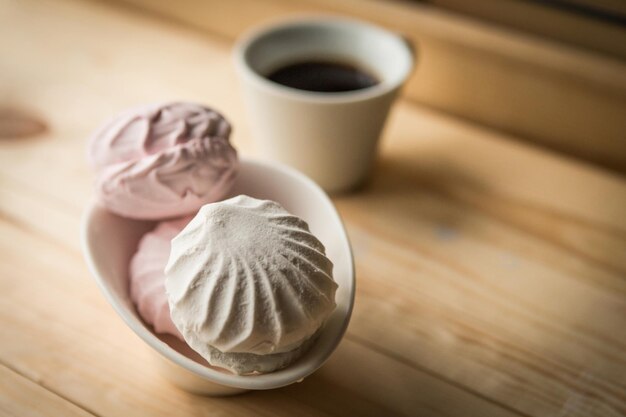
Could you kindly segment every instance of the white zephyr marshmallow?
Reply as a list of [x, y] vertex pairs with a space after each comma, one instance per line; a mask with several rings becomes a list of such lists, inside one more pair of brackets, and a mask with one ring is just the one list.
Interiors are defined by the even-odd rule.
[[166, 286], [172, 319], [188, 344], [212, 365], [228, 369], [238, 374], [265, 373], [285, 367], [306, 351], [335, 307], [336, 284], [332, 277], [332, 263], [325, 255], [325, 246], [310, 232], [306, 222], [288, 212], [275, 202], [241, 195], [221, 202], [204, 205], [190, 223], [173, 239], [169, 261], [166, 267]]

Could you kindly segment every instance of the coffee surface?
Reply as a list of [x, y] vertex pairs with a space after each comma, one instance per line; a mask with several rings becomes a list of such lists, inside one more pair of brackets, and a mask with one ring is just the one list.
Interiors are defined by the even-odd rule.
[[378, 84], [378, 80], [373, 76], [367, 72], [355, 66], [343, 63], [328, 61], [305, 61], [289, 64], [279, 68], [268, 75], [267, 78], [272, 81], [289, 87], [307, 91], [322, 92], [344, 92], [358, 90], [370, 87]]

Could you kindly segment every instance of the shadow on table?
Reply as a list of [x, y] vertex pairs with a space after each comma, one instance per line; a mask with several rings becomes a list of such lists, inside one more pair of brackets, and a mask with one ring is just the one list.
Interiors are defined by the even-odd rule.
[[414, 157], [410, 152], [403, 154], [387, 154], [379, 158], [369, 179], [352, 193], [341, 196], [337, 196], [339, 200], [346, 199], [367, 199], [375, 197], [393, 197], [399, 195], [405, 196], [410, 195], [414, 196], [426, 193], [449, 197], [457, 190], [464, 190], [468, 192], [481, 194], [490, 190], [474, 173], [463, 171], [459, 166], [435, 157], [431, 159]]
[[239, 396], [210, 400], [221, 402], [235, 401], [240, 405], [246, 404], [275, 416], [329, 416], [384, 417], [405, 416], [413, 416], [418, 410], [423, 409], [418, 403], [416, 380], [411, 376], [412, 370], [394, 365], [387, 367], [388, 359], [372, 353], [348, 339], [343, 341], [339, 348], [325, 365], [303, 381], [280, 389], [250, 392]]
[[[429, 359], [421, 356], [420, 350], [410, 351], [416, 337], [407, 326], [406, 332], [392, 330], [394, 326], [404, 326], [400, 323], [388, 323], [387, 329], [377, 324], [365, 324], [371, 312], [365, 313], [367, 309], [386, 309], [384, 301], [364, 303], [371, 295], [364, 282], [358, 293], [353, 326], [327, 364], [302, 382], [275, 391], [250, 393], [241, 398], [256, 405], [263, 404], [268, 407], [279, 404], [288, 409], [291, 400], [295, 414], [308, 414], [303, 411], [298, 412], [295, 404], [309, 410], [311, 415], [366, 416], [421, 416], [445, 414], [453, 408], [461, 414], [478, 415], [490, 410], [483, 400], [421, 366]], [[354, 193], [333, 197], [347, 221], [349, 233], [356, 232], [357, 224], [375, 235], [382, 232], [371, 223], [375, 217], [381, 228], [385, 227], [384, 218], [392, 218], [399, 224], [420, 221], [420, 227], [432, 228], [437, 238], [448, 239], [450, 231], [459, 229], [464, 223], [463, 212], [458, 206], [464, 204], [453, 194], [460, 188], [476, 193], [485, 192], [483, 185], [449, 166], [432, 164], [427, 167], [413, 165], [409, 154], [397, 158], [387, 157], [381, 159], [370, 181]], [[359, 251], [359, 237], [351, 235], [356, 254], [357, 276], [364, 278], [375, 271], [363, 271], [363, 263], [368, 255]], [[397, 349], [395, 344], [385, 351], [386, 341], [403, 346]], [[450, 210], [436, 211], [439, 207], [451, 206]], [[408, 340], [398, 340], [405, 333]]]
[[467, 231], [468, 217], [475, 217], [476, 211], [483, 202], [500, 198], [494, 190], [474, 173], [465, 171], [461, 167], [443, 159], [431, 158], [418, 158], [410, 153], [386, 155], [380, 158], [372, 175], [366, 183], [351, 193], [333, 196], [333, 200], [346, 222], [357, 260], [367, 250], [367, 236], [398, 243], [410, 243], [416, 232], [422, 237], [430, 238], [433, 243], [442, 244], [453, 242]]
[[[606, 277], [608, 272], [619, 276], [619, 264], [607, 261], [587, 247], [580, 245], [571, 236], [591, 236], [609, 248], [619, 243], [615, 237], [597, 225], [558, 215], [539, 204], [531, 204], [510, 195], [502, 183], [494, 190], [490, 180], [444, 159], [419, 158], [415, 155], [395, 153], [382, 156], [371, 179], [355, 193], [335, 197], [335, 202], [349, 223], [348, 228], [355, 247], [364, 246], [375, 236], [399, 246], [414, 244], [424, 250], [423, 257], [436, 256], [456, 274], [466, 277], [479, 276], [475, 288], [495, 287], [510, 299], [510, 304], [525, 307], [531, 306], [566, 329], [584, 329], [593, 339], [603, 336], [607, 347], [605, 355], [612, 354], [610, 346], [619, 346], [620, 338], [610, 334], [611, 307], [600, 308], [576, 289], [575, 281], [606, 284], [610, 291], [619, 285], [616, 279]], [[433, 370], [431, 379], [418, 375], [411, 379], [411, 383], [426, 382], [416, 387], [422, 400], [409, 401], [419, 415], [430, 415], [433, 408], [443, 412], [460, 404], [466, 415], [482, 415], [490, 407], [485, 403], [498, 403], [495, 408], [508, 409], [515, 413], [519, 410], [508, 404], [507, 397], [482, 384], [472, 385], [472, 380], [447, 381], [444, 376], [435, 375], [440, 368], [429, 363], [429, 357], [445, 359], [436, 349], [447, 347], [443, 341], [409, 354], [405, 346], [402, 356], [416, 366], [416, 373], [432, 374], [426, 368]], [[612, 407], [620, 401], [618, 392], [608, 392], [600, 380], [614, 381], [620, 378], [619, 371], [596, 369], [572, 353], [565, 361], [575, 365], [564, 380], [575, 388], [556, 397], [553, 403], [549, 404], [524, 387], [520, 387], [513, 381], [501, 380], [502, 390], [519, 389], [515, 407], [526, 412], [524, 402], [552, 413], [558, 413], [561, 401], [564, 405], [573, 398], [614, 415]], [[553, 251], [552, 258], [521, 248], [510, 249], [496, 241], [486, 243], [492, 245], [491, 254], [496, 258], [511, 249], [511, 257], [502, 260], [503, 267], [493, 263], [494, 271], [473, 274], [468, 262], [455, 262], [454, 255], [446, 253], [445, 245], [431, 251], [435, 245], [443, 245], [464, 235], [472, 234], [475, 239], [485, 242], [482, 227], [496, 223], [511, 223], [509, 235], [516, 233], [529, 242], [539, 239]], [[549, 357], [559, 357], [573, 341], [568, 335], [537, 331], [524, 338], [521, 345], [542, 353], [523, 370], [531, 375], [541, 375], [540, 369], [554, 366]], [[475, 356], [480, 359], [492, 357], [517, 348], [520, 343], [518, 337], [505, 331], [497, 337], [476, 334], [469, 328], [462, 333], [466, 339], [459, 340], [450, 335], [449, 354], [460, 353], [468, 342], [482, 351]], [[393, 326], [376, 330], [365, 324], [377, 314], [356, 309], [354, 322], [360, 322], [359, 335], [380, 347], [393, 335], [397, 344], [411, 345], [407, 333], [393, 332]], [[493, 328], [506, 329], [506, 320], [495, 320], [477, 303], [465, 305]], [[372, 274], [384, 263], [378, 259], [375, 267], [371, 267], [367, 247], [356, 259], [357, 271]], [[532, 279], [515, 270], [519, 258], [534, 266]], [[575, 265], [565, 262], [555, 268], [549, 263], [582, 254], [592, 254]], [[544, 232], [536, 224], [557, 227], [571, 233], [556, 237]], [[438, 320], [435, 312], [423, 311], [433, 315], [416, 326], [424, 333], [430, 333], [429, 322]], [[505, 360], [494, 359], [488, 366], [505, 369], [510, 366]], [[613, 312], [620, 308], [619, 301], [598, 296], [592, 299], [612, 302]], [[420, 233], [433, 233], [428, 239], [401, 239]], [[556, 301], [547, 294], [559, 291], [569, 296]], [[502, 315], [510, 310], [499, 305], [494, 307], [493, 313]], [[367, 308], [385, 311], [384, 302], [374, 307], [370, 301]], [[506, 276], [511, 285], [495, 282], [501, 276]], [[517, 324], [515, 320], [531, 320], [514, 316], [510, 318], [511, 327]], [[363, 299], [365, 291], [362, 284], [357, 297]], [[514, 353], [524, 358], [524, 347]], [[534, 319], [524, 325], [540, 323], [541, 319]], [[541, 184], [528, 183], [527, 187], [541, 187]], [[381, 392], [387, 389], [387, 384], [381, 383]], [[563, 383], [555, 378], [549, 383]], [[431, 392], [426, 398], [423, 389]]]

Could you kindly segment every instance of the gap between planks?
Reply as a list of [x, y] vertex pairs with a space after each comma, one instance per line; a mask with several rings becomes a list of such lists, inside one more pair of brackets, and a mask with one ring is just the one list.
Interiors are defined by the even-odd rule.
[[23, 379], [39, 388], [44, 390], [56, 399], [66, 403], [72, 408], [77, 408], [75, 415], [88, 415], [96, 417], [100, 417], [101, 416], [88, 407], [78, 403], [60, 393], [61, 392], [56, 391], [50, 387], [43, 384], [39, 381], [22, 372], [18, 369], [5, 362], [0, 357], [0, 374], [12, 373], [18, 379]]
[[[20, 221], [20, 227], [24, 230], [28, 232], [29, 234], [33, 234], [39, 236], [43, 234], [35, 228], [28, 224]], [[358, 336], [349, 333], [349, 338], [355, 342], [363, 345], [362, 341]], [[447, 382], [450, 380], [446, 381], [445, 377], [431, 371], [429, 374]], [[48, 236], [50, 243], [54, 243], [55, 245], [59, 242], [53, 237]], [[388, 353], [378, 350], [379, 353], [389, 356]], [[7, 216], [7, 221], [8, 219], [11, 223], [15, 223], [11, 220], [11, 216]], [[395, 356], [391, 355], [392, 359], [398, 360], [396, 354]], [[467, 389], [464, 386], [459, 386], [463, 389]], [[72, 253], [76, 253], [77, 251], [71, 250]], [[405, 359], [400, 362], [406, 362], [406, 359]], [[415, 363], [411, 365], [415, 368]], [[418, 365], [416, 369], [421, 369]], [[371, 347], [369, 344], [365, 347]], [[62, 245], [65, 246], [70, 246], [68, 245]], [[45, 232], [43, 235], [45, 236]]]
[[407, 366], [415, 369], [441, 381], [459, 389], [514, 414], [524, 417], [532, 417], [532, 415], [523, 412], [493, 398], [487, 396], [467, 386], [461, 384], [443, 375], [437, 373], [426, 367], [421, 366], [417, 363], [412, 362], [406, 358], [380, 346], [370, 342], [363, 338], [357, 335], [347, 331], [344, 337], [355, 343], [359, 344], [380, 354], [388, 357]]
[[[499, 401], [452, 380], [444, 375], [440, 374], [411, 361], [403, 357], [371, 343], [353, 333], [348, 329], [345, 335], [346, 338], [366, 349], [369, 349], [391, 360], [400, 364], [424, 373], [442, 382], [447, 384], [487, 402], [508, 412], [524, 417], [532, 417], [532, 416], [509, 406]], [[33, 235], [37, 238], [42, 238], [49, 244], [62, 248], [64, 252], [83, 261], [82, 255], [78, 249], [72, 247], [51, 234], [41, 231], [35, 226], [24, 221], [5, 211], [0, 206], [0, 220], [13, 226], [28, 234]], [[73, 402], [68, 398], [46, 386], [34, 379], [16, 369], [11, 367], [0, 359], [0, 365], [3, 365], [25, 378], [71, 403], [97, 417], [98, 414], [84, 406]]]

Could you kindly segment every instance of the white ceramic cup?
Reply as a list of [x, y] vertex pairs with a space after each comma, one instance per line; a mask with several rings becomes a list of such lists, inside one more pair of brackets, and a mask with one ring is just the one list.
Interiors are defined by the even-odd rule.
[[[367, 23], [336, 17], [310, 17], [278, 22], [254, 30], [238, 42], [235, 48], [235, 62], [241, 81], [253, 136], [260, 144], [260, 151], [264, 157], [294, 166], [309, 176], [329, 192], [345, 191], [356, 187], [366, 179], [374, 161], [379, 138], [390, 108], [402, 85], [412, 70], [414, 59], [412, 49], [401, 36]], [[372, 87], [347, 92], [327, 93], [307, 91], [284, 86], [266, 78], [272, 71], [289, 64], [315, 60], [332, 61], [351, 64], [375, 76], [380, 82]]]

